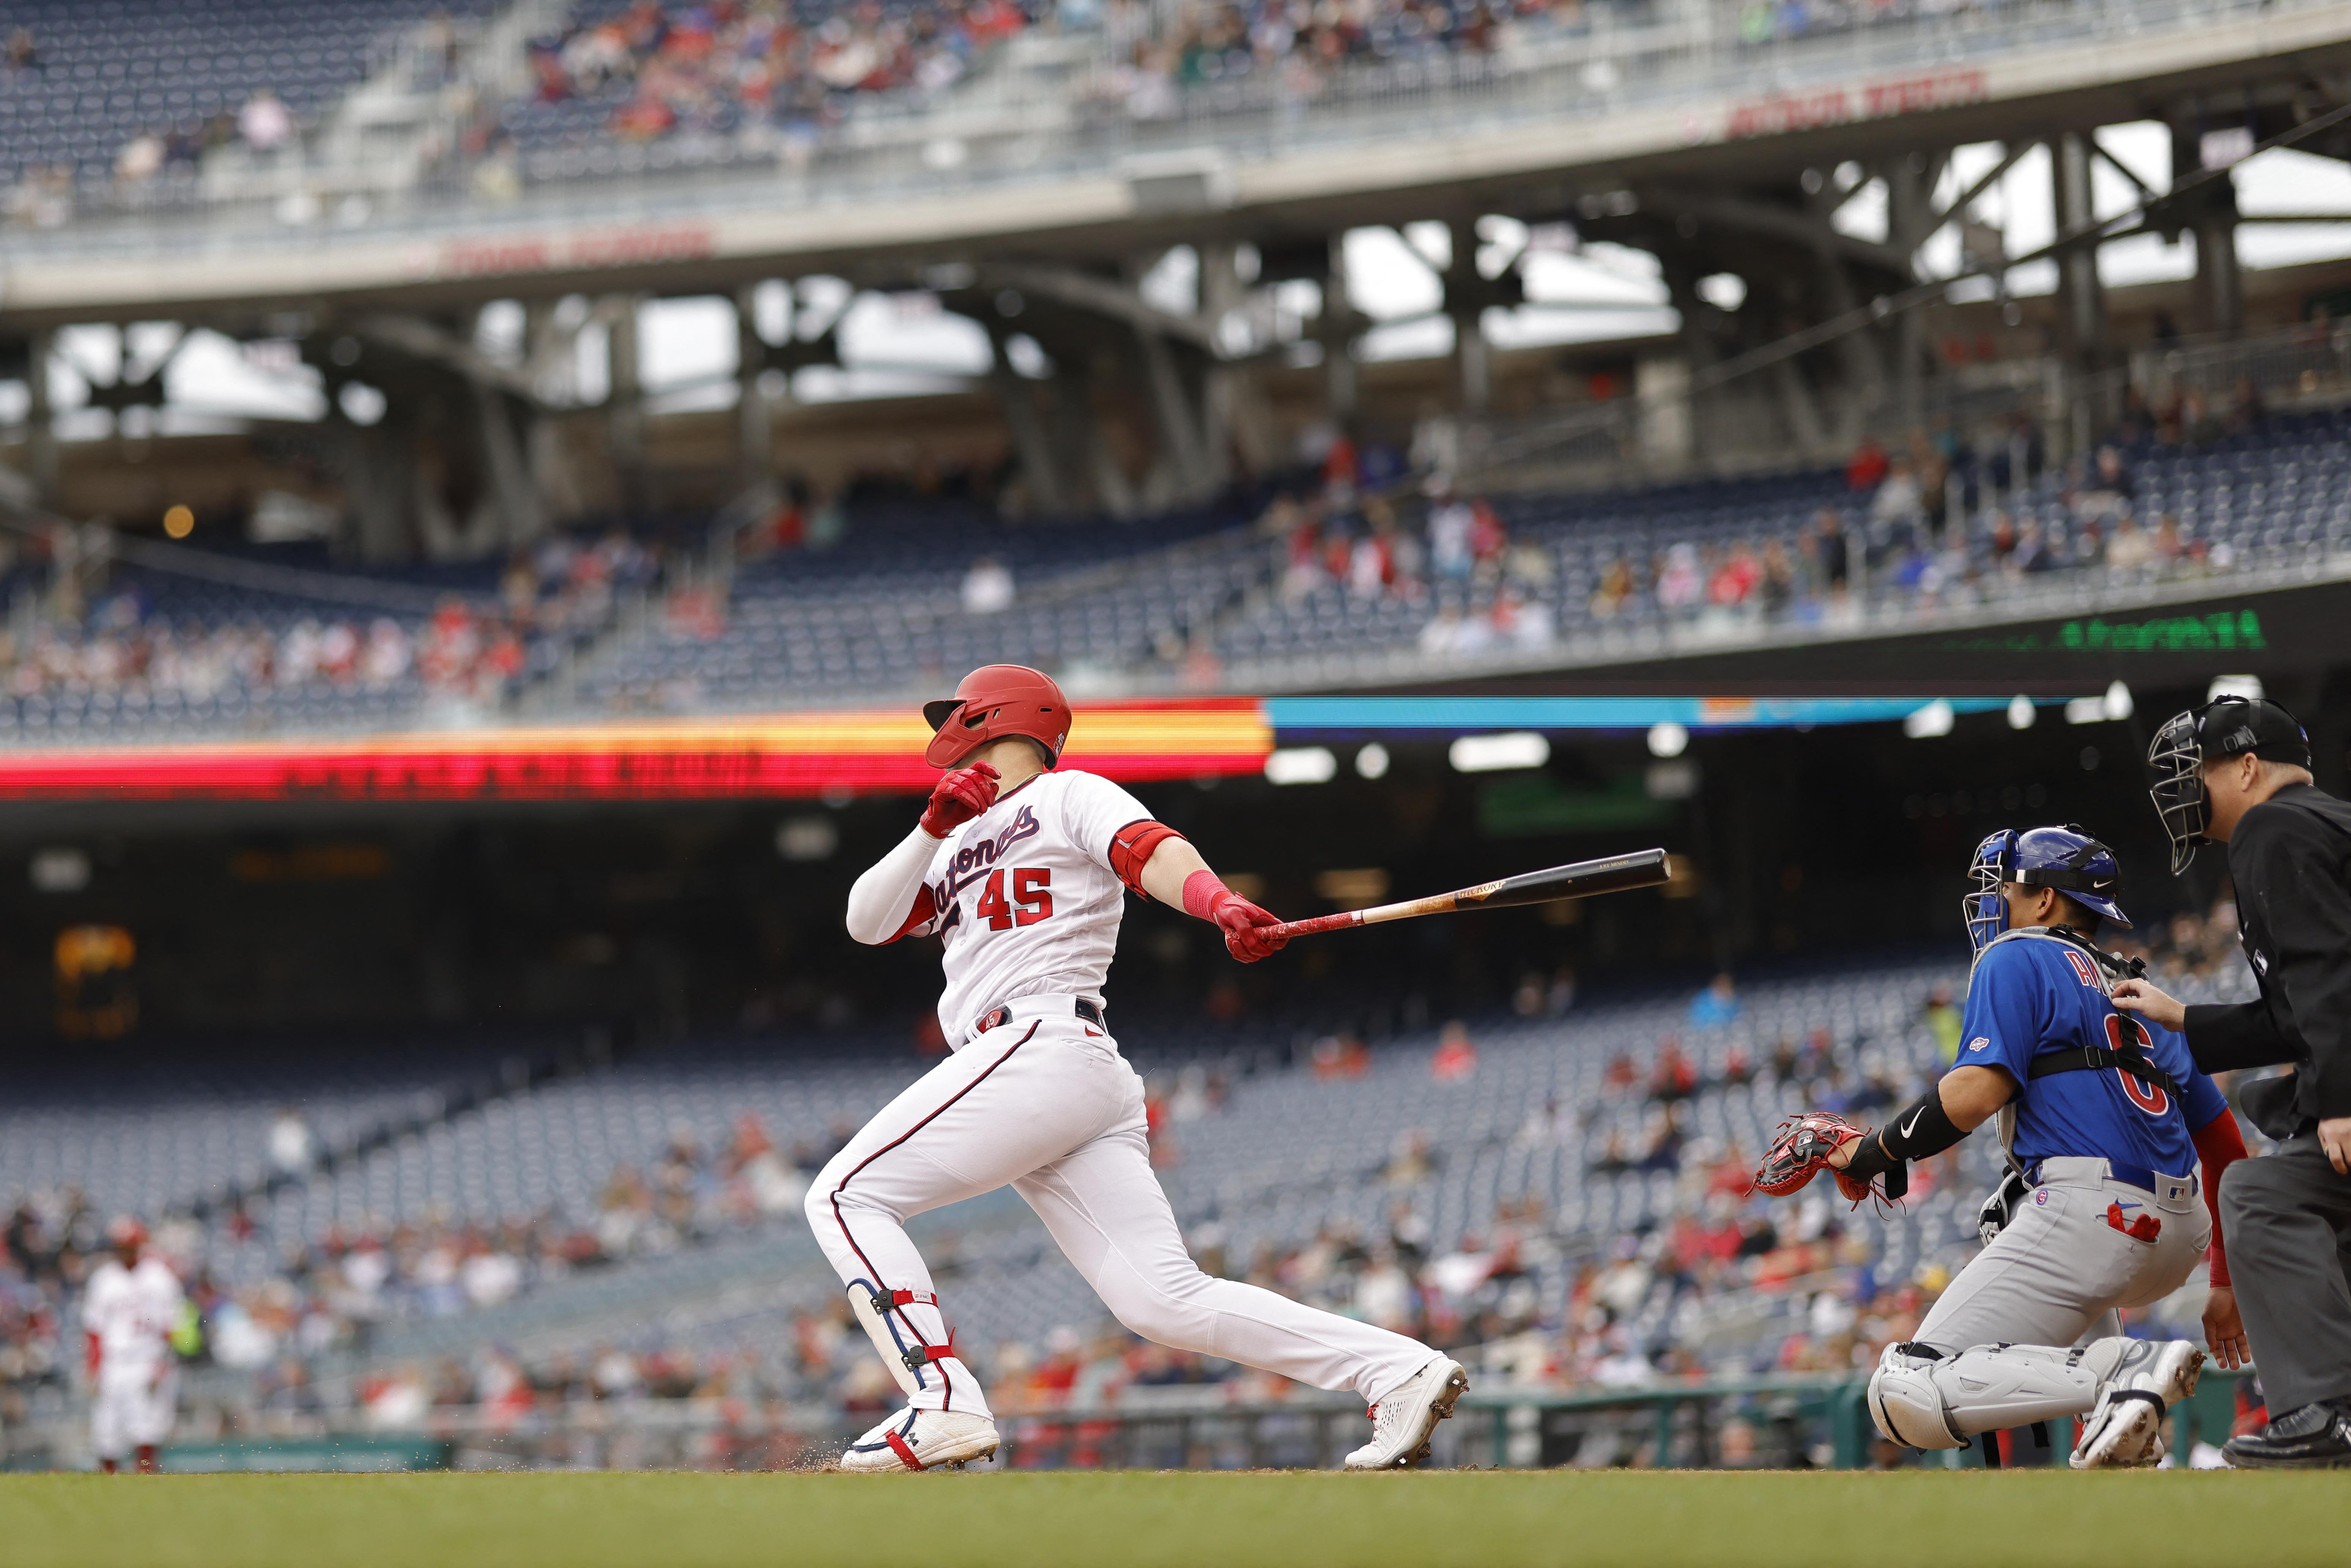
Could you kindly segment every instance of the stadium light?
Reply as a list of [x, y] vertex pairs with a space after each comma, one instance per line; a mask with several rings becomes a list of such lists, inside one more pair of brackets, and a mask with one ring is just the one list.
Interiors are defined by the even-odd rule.
[[775, 836], [778, 852], [785, 860], [801, 862], [821, 861], [831, 857], [838, 847], [838, 828], [831, 818], [820, 816], [790, 818], [780, 824]]
[[2228, 697], [2234, 697], [2255, 701], [2262, 699], [2265, 695], [2265, 688], [2260, 677], [2252, 674], [2224, 674], [2214, 677], [2208, 689], [2208, 703]]
[[1337, 758], [1330, 748], [1322, 746], [1276, 749], [1269, 754], [1264, 764], [1264, 777], [1275, 785], [1319, 784], [1329, 782], [1337, 773]]
[[1453, 742], [1448, 754], [1453, 769], [1466, 773], [1526, 768], [1542, 766], [1550, 758], [1550, 743], [1541, 733], [1530, 731], [1462, 737]]
[[1677, 758], [1686, 750], [1688, 741], [1687, 729], [1680, 724], [1667, 721], [1653, 725], [1647, 732], [1647, 747], [1653, 756], [1662, 759]]
[[2037, 718], [2037, 709], [2030, 697], [2021, 694], [2011, 698], [2006, 712], [2011, 729], [2021, 731], [2032, 727]]
[[2135, 710], [2133, 696], [2126, 683], [2118, 678], [2111, 683], [2102, 699], [2103, 717], [2112, 721], [2128, 720]]
[[1955, 724], [1955, 713], [1951, 704], [1946, 699], [1938, 698], [1913, 711], [1903, 721], [1904, 734], [1912, 738], [1932, 738], [1950, 735]]
[[1360, 748], [1355, 755], [1354, 765], [1356, 772], [1364, 779], [1375, 780], [1385, 776], [1390, 768], [1391, 758], [1385, 747], [1378, 742], [1372, 742]]

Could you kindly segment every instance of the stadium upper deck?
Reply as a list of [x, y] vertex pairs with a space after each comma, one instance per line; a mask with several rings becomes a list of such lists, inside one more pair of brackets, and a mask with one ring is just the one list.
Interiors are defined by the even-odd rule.
[[[483, 145], [497, 171], [387, 186], [384, 160], [333, 164], [305, 157], [204, 183], [194, 205], [110, 211], [86, 189], [26, 207], [47, 217], [12, 235], [0, 289], [20, 323], [270, 306], [290, 298], [423, 303], [564, 288], [713, 287], [787, 271], [962, 262], [997, 249], [1118, 256], [1155, 239], [1219, 237], [1295, 244], [1353, 225], [1610, 193], [1632, 179], [1722, 173], [1880, 153], [1895, 140], [1999, 140], [2023, 120], [2090, 125], [2253, 74], [2294, 80], [2351, 56], [2351, 17], [2321, 1], [2049, 0], [2045, 3], [1905, 14], [1843, 33], [1743, 37], [1735, 9], [1701, 5], [1508, 29], [1494, 49], [1409, 52], [1310, 76], [1260, 69], [1172, 89], [1151, 113], [1105, 111], [1094, 46], [1016, 39], [996, 68], [926, 97], [876, 93], [811, 140], [763, 123], [694, 135], [578, 143], [561, 130], [562, 105], [526, 107]], [[78, 102], [138, 101], [127, 88]]]

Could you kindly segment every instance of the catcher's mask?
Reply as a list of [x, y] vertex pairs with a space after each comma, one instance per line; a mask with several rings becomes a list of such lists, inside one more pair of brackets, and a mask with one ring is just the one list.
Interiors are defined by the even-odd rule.
[[2000, 890], [2006, 882], [2056, 888], [2105, 920], [2127, 928], [2132, 925], [2113, 899], [2120, 868], [2112, 851], [2074, 824], [2022, 831], [2005, 830], [1991, 834], [1977, 846], [1970, 867], [1971, 889], [1963, 898], [1963, 913], [1972, 952], [1980, 956], [1987, 946], [2008, 927], [2009, 910]]
[[2262, 758], [2310, 768], [2311, 752], [2305, 731], [2286, 709], [2266, 699], [2228, 696], [2175, 715], [2157, 731], [2147, 758], [2154, 779], [2149, 792], [2171, 843], [2171, 871], [2175, 875], [2184, 871], [2208, 840], [2211, 814], [2201, 770], [2206, 763], [2252, 752]]

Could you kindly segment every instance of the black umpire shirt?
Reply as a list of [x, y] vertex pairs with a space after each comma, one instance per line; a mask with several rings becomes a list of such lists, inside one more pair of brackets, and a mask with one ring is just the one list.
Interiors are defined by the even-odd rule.
[[2310, 785], [2292, 785], [2245, 812], [2227, 845], [2244, 949], [2259, 983], [2260, 999], [2239, 1005], [2192, 1005], [2186, 1009], [2186, 1035], [2194, 1061], [2207, 1073], [2282, 1063], [2294, 1063], [2295, 1074], [2252, 1085], [2244, 1096], [2244, 1111], [2261, 1131], [2279, 1140], [2309, 1133], [2320, 1119], [2351, 1116], [2351, 806]]

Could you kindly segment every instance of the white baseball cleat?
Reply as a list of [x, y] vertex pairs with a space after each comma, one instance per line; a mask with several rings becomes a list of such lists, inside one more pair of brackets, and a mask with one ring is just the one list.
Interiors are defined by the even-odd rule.
[[1431, 1436], [1439, 1421], [1451, 1416], [1458, 1399], [1468, 1388], [1466, 1374], [1459, 1363], [1439, 1354], [1399, 1387], [1370, 1408], [1374, 1431], [1371, 1442], [1347, 1455], [1343, 1467], [1350, 1470], [1377, 1470], [1406, 1468], [1429, 1455]]
[[2147, 1467], [2160, 1461], [2164, 1452], [2160, 1428], [2170, 1407], [2194, 1395], [2205, 1358], [2204, 1350], [2188, 1341], [2174, 1341], [2132, 1344], [2113, 1374], [2102, 1384], [2096, 1405], [2085, 1418], [2069, 1463], [2074, 1469]]
[[878, 1425], [847, 1448], [839, 1463], [844, 1471], [881, 1473], [958, 1467], [969, 1461], [991, 1457], [999, 1448], [1000, 1437], [990, 1417], [956, 1412], [908, 1409]]

